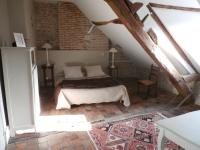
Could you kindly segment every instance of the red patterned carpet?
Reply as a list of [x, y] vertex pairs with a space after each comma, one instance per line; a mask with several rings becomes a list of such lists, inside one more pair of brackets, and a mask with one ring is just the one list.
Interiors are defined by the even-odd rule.
[[[92, 126], [92, 130], [89, 133], [90, 136], [95, 145], [96, 149], [101, 150], [156, 150], [157, 148], [157, 139], [159, 131], [155, 124], [158, 120], [164, 119], [164, 118], [161, 114], [157, 113], [154, 113], [150, 114], [140, 115], [128, 117], [128, 119], [124, 119], [122, 120], [105, 122], [101, 123], [97, 123]], [[165, 142], [165, 150], [180, 150], [181, 148], [172, 142], [166, 139]]]

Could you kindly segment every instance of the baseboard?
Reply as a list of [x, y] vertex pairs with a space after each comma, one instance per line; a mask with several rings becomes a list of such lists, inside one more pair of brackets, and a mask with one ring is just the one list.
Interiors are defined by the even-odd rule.
[[34, 125], [26, 125], [28, 126], [24, 126], [16, 127], [15, 130], [17, 134], [30, 133], [36, 132], [35, 127]]

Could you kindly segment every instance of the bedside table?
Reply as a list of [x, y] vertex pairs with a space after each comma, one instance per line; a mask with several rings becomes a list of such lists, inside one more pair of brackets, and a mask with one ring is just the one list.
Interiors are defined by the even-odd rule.
[[119, 75], [118, 68], [116, 65], [115, 68], [108, 67], [109, 71], [109, 75], [116, 79], [118, 79], [118, 73]]
[[[41, 66], [43, 71], [44, 85], [46, 87], [50, 84], [51, 87], [54, 87], [54, 64], [51, 64], [49, 65], [44, 64]], [[48, 75], [49, 70], [50, 72]]]

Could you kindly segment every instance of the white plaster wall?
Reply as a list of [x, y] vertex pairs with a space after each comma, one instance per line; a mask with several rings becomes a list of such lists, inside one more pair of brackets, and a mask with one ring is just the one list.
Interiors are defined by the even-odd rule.
[[[106, 35], [111, 39], [113, 43], [116, 43], [121, 46], [124, 51], [123, 51], [128, 58], [135, 64], [143, 66], [149, 65], [149, 62], [152, 63], [151, 59], [149, 57], [144, 51], [138, 43], [132, 36], [126, 28], [125, 26], [121, 25], [107, 24], [109, 25], [99, 27], [104, 33]], [[102, 21], [109, 20], [113, 19], [117, 17], [110, 7], [109, 7], [105, 1], [101, 0], [83, 0], [85, 1], [79, 0], [75, 0], [75, 3], [80, 9], [90, 20], [95, 21]]]
[[27, 46], [34, 46], [34, 35], [32, 23], [33, 5], [32, 0], [8, 0], [8, 5], [10, 20], [10, 26], [12, 42], [14, 41], [13, 34], [13, 32], [16, 32], [23, 33], [25, 39], [27, 43]]
[[26, 34], [24, 18], [25, 18], [24, 9], [24, 5], [23, 0], [8, 0], [8, 5], [10, 20], [10, 27], [11, 33], [12, 43], [14, 39], [13, 36], [13, 32], [16, 32], [23, 33], [25, 37]]
[[0, 46], [9, 46], [11, 42], [10, 41], [10, 29], [9, 20], [8, 9], [7, 0], [0, 0]]
[[24, 0], [25, 21], [26, 31], [27, 45], [28, 47], [32, 47], [35, 46], [35, 39], [34, 24], [33, 22], [34, 18], [34, 11], [33, 0]]
[[[130, 59], [132, 61], [136, 64], [142, 66], [140, 67], [148, 66], [152, 63], [151, 59], [149, 57], [138, 43], [132, 36], [126, 28], [122, 25], [109, 24], [109, 25], [99, 27], [113, 42], [119, 44], [124, 50], [124, 52]], [[101, 21], [110, 20], [118, 17], [116, 15], [113, 11], [104, 0], [74, 0], [74, 2], [90, 20], [95, 21]], [[137, 0], [138, 2], [142, 2], [146, 4], [149, 2], [161, 3], [166, 4], [195, 7], [199, 4], [196, 0], [189, 0], [191, 1], [185, 0], [176, 0], [172, 1], [162, 0]], [[139, 14], [142, 17], [146, 15], [147, 9], [142, 9]], [[131, 0], [135, 3], [137, 1]]]
[[[108, 56], [108, 51], [99, 51], [91, 50], [93, 51], [79, 50], [72, 50], [74, 51], [66, 50], [50, 50], [49, 53], [49, 61], [55, 65], [54, 73], [56, 78], [63, 72], [63, 67], [67, 64], [73, 64], [92, 65], [101, 65], [103, 68], [105, 72], [107, 72], [108, 62], [109, 61]], [[37, 51], [37, 63], [39, 70], [39, 80], [41, 84], [43, 81], [43, 75], [41, 70], [41, 66], [42, 64], [46, 64], [46, 52], [44, 51]]]

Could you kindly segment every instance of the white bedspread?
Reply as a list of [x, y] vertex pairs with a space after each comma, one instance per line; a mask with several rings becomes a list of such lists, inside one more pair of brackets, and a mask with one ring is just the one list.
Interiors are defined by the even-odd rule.
[[56, 109], [66, 109], [64, 108], [70, 109], [73, 104], [77, 105], [84, 104], [98, 103], [107, 102], [115, 102], [121, 100], [123, 101], [124, 106], [128, 107], [130, 104], [129, 95], [128, 95], [126, 87], [123, 85], [118, 85], [120, 86], [108, 87], [104, 88], [86, 89], [61, 89], [60, 94], [59, 92], [58, 99]]

